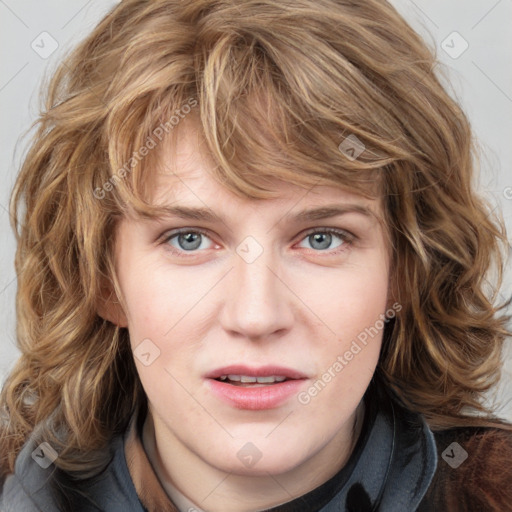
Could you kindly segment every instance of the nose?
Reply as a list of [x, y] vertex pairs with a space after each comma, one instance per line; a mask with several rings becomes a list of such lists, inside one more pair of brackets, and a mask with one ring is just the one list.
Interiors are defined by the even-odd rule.
[[265, 250], [253, 261], [247, 260], [235, 253], [233, 255], [234, 267], [227, 277], [225, 300], [220, 315], [220, 322], [224, 329], [232, 335], [254, 339], [264, 339], [276, 334], [282, 334], [291, 328], [294, 320], [292, 299], [293, 294], [290, 290], [288, 283], [284, 282], [276, 256], [271, 250]]

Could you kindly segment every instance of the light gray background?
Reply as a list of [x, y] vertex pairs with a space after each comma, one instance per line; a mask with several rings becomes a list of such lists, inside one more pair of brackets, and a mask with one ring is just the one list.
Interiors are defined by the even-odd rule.
[[[509, 230], [512, 235], [512, 32], [509, 27], [512, 16], [512, 0], [392, 0], [393, 4], [436, 51], [448, 77], [447, 85], [452, 95], [458, 99], [469, 116], [482, 148], [481, 190], [496, 206], [501, 208]], [[20, 139], [37, 115], [39, 87], [42, 76], [54, 69], [67, 51], [92, 30], [95, 25], [117, 2], [113, 0], [0, 0], [0, 161], [3, 183], [0, 189], [0, 231], [3, 242], [0, 246], [0, 323], [3, 333], [0, 343], [0, 387], [18, 355], [15, 345], [15, 318], [14, 313], [16, 278], [13, 264], [15, 241], [9, 224], [8, 203], [10, 193], [28, 141]], [[502, 405], [500, 414], [512, 421], [512, 349], [503, 355], [506, 362], [502, 381], [498, 389], [489, 395], [489, 401], [498, 400]], [[512, 292], [512, 273], [510, 267], [501, 295], [508, 298]]]

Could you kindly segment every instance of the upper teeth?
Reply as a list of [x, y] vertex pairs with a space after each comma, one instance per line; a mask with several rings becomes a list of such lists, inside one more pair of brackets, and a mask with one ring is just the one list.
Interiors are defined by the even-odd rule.
[[220, 377], [221, 380], [225, 380], [230, 379], [228, 380], [235, 381], [245, 383], [266, 383], [281, 382], [287, 378], [283, 376], [271, 376], [261, 377], [238, 375], [224, 375]]

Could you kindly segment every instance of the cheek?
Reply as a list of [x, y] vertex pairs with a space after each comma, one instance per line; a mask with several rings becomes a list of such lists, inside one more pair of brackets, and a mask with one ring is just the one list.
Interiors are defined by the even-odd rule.
[[321, 380], [338, 382], [332, 388], [341, 386], [345, 389], [351, 389], [355, 391], [369, 382], [378, 362], [384, 329], [386, 324], [385, 317], [388, 295], [388, 268], [377, 259], [373, 266], [369, 265], [364, 268], [355, 268], [339, 273], [335, 279], [329, 281], [327, 291], [322, 300], [318, 300], [315, 307], [324, 312], [322, 320], [335, 335], [329, 336], [322, 348], [321, 367]]
[[204, 290], [199, 285], [195, 291], [190, 287], [190, 279], [185, 279], [177, 273], [167, 274], [160, 268], [146, 268], [139, 276], [131, 275], [132, 279], [123, 290], [128, 305], [128, 330], [139, 377], [148, 395], [155, 397], [160, 395], [165, 388], [167, 397], [175, 390], [180, 391], [179, 382], [183, 382], [187, 377], [196, 346], [198, 324], [192, 307], [197, 301], [197, 296], [204, 295]]
[[165, 333], [170, 330], [176, 321], [175, 316], [177, 316], [182, 308], [183, 294], [179, 292], [183, 285], [180, 281], [179, 275], [166, 276], [162, 269], [147, 267], [143, 269], [135, 269], [129, 279], [125, 280], [125, 285], [123, 289], [128, 310], [128, 320], [130, 333], [136, 338], [154, 336], [161, 339]]
[[[319, 363], [317, 379], [298, 397], [301, 404], [310, 404], [321, 418], [328, 418], [336, 425], [345, 420], [357, 406], [364, 394], [374, 374], [379, 358], [384, 330], [387, 295], [386, 278], [378, 282], [369, 280], [363, 288], [362, 281], [358, 280], [342, 300], [333, 301], [329, 307], [330, 314], [329, 325], [336, 332], [336, 336], [329, 336], [317, 353]], [[346, 280], [346, 287], [350, 288]]]
[[333, 279], [329, 280], [323, 294], [323, 298], [317, 306], [319, 311], [328, 312], [326, 322], [336, 334], [341, 343], [345, 344], [360, 333], [373, 326], [379, 321], [380, 331], [382, 327], [382, 320], [385, 313], [388, 300], [388, 272], [386, 266], [377, 262], [373, 267], [346, 269]]

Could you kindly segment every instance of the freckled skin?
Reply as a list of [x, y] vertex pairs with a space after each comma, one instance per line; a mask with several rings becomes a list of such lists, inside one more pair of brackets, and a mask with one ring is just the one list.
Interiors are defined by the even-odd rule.
[[[381, 204], [330, 186], [318, 186], [307, 192], [297, 186], [276, 181], [279, 198], [256, 202], [236, 197], [210, 177], [208, 159], [199, 153], [200, 135], [191, 123], [180, 133], [176, 166], [172, 169], [170, 155], [163, 155], [168, 171], [159, 173], [154, 183], [154, 200], [163, 203], [209, 208], [226, 217], [226, 224], [180, 219], [151, 221], [126, 218], [119, 224], [116, 241], [116, 264], [126, 311], [115, 313], [119, 325], [128, 326], [133, 349], [148, 338], [161, 353], [148, 367], [135, 358], [137, 369], [151, 407], [144, 429], [144, 444], [157, 447], [150, 457], [161, 480], [170, 480], [182, 493], [204, 510], [224, 512], [255, 510], [280, 504], [308, 492], [335, 474], [345, 463], [355, 442], [353, 431], [356, 415], [362, 413], [361, 400], [377, 365], [383, 332], [372, 338], [338, 373], [331, 368], [336, 360], [346, 352], [359, 333], [373, 324], [393, 303], [388, 295], [389, 251], [382, 227], [373, 217], [355, 213], [296, 224], [283, 219], [284, 215], [328, 204], [361, 204], [381, 215]], [[331, 381], [305, 405], [295, 396], [272, 410], [251, 411], [234, 408], [211, 393], [203, 376], [210, 371], [234, 363], [256, 366], [276, 364], [298, 370], [309, 376], [302, 389], [306, 390], [330, 368]], [[176, 228], [202, 229], [209, 233], [193, 251], [184, 250], [194, 244], [185, 237], [164, 240]], [[247, 263], [235, 250], [250, 235], [264, 251], [251, 263]], [[314, 227], [321, 234], [323, 228], [334, 228], [356, 235], [351, 243], [333, 234], [331, 241], [305, 234]], [[236, 453], [250, 441], [262, 456], [252, 468], [243, 464]]]

